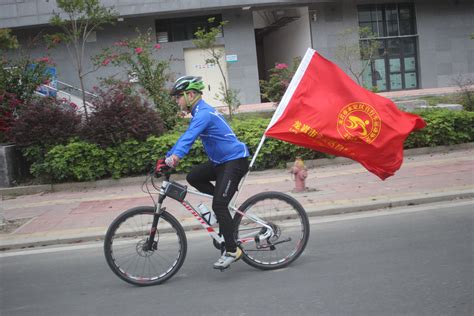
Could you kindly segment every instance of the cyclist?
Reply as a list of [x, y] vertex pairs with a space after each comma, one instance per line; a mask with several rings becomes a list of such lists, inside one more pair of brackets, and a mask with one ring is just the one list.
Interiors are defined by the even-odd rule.
[[[157, 167], [163, 163], [172, 168], [176, 167], [181, 159], [188, 153], [195, 140], [200, 137], [205, 150], [209, 158], [208, 162], [194, 166], [187, 176], [187, 182], [201, 192], [213, 195], [212, 208], [216, 215], [219, 225], [219, 229], [225, 240], [225, 253], [212, 265], [216, 269], [225, 269], [232, 263], [240, 259], [242, 255], [242, 251], [236, 244], [234, 237], [234, 226], [232, 217], [229, 211], [228, 206], [238, 187], [240, 180], [248, 171], [248, 160], [249, 152], [247, 147], [244, 143], [240, 142], [224, 118], [211, 106], [202, 99], [202, 91], [205, 86], [200, 76], [183, 76], [176, 80], [172, 88], [171, 93], [182, 111], [192, 114], [192, 118], [187, 129], [167, 154], [165, 159], [158, 162]], [[216, 181], [214, 185], [211, 181]]]

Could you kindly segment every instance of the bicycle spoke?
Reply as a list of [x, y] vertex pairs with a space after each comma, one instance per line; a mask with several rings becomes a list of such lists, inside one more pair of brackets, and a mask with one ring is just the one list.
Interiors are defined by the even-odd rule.
[[261, 269], [271, 269], [283, 267], [297, 258], [303, 251], [309, 236], [309, 224], [306, 213], [299, 203], [292, 198], [284, 194], [275, 192], [265, 192], [249, 198], [241, 207], [246, 214], [250, 214], [264, 221], [266, 226], [270, 226], [272, 231], [269, 231], [267, 227], [259, 224], [248, 217], [238, 218], [237, 238], [242, 242], [241, 247], [245, 253], [244, 260], [249, 264]]
[[149, 249], [149, 239], [151, 226], [153, 221], [154, 212], [148, 209], [145, 211], [139, 208], [125, 213], [114, 222], [107, 233], [104, 248], [107, 261], [114, 272], [120, 277], [126, 281], [138, 285], [148, 285], [161, 283], [173, 275], [179, 269], [183, 262], [186, 252], [186, 240], [184, 232], [178, 222], [169, 214], [162, 214], [158, 222], [155, 237], [152, 243], [152, 249]]

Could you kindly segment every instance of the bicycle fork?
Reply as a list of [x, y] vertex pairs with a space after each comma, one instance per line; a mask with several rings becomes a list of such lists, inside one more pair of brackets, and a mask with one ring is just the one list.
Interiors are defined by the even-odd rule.
[[158, 201], [156, 205], [154, 214], [153, 219], [152, 226], [151, 226], [148, 239], [144, 246], [144, 251], [149, 251], [156, 250], [157, 245], [154, 241], [156, 235], [157, 229], [158, 224], [160, 216], [163, 212], [166, 209], [161, 207], [163, 202], [166, 197], [163, 186], [162, 186], [160, 190]]

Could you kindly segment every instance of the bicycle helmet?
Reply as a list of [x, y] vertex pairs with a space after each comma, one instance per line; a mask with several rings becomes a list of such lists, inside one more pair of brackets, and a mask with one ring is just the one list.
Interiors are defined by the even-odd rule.
[[202, 91], [205, 87], [201, 77], [197, 76], [185, 76], [178, 78], [175, 82], [170, 93], [173, 97], [185, 91], [188, 91], [193, 90], [197, 92], [202, 93]]

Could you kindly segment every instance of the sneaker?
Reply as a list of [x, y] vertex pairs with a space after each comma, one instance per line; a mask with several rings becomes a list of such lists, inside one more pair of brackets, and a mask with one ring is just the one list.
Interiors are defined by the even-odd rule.
[[235, 252], [225, 252], [213, 265], [214, 269], [218, 269], [223, 270], [229, 267], [231, 263], [237, 261], [241, 258], [243, 254], [242, 250], [238, 247], [237, 247]]

